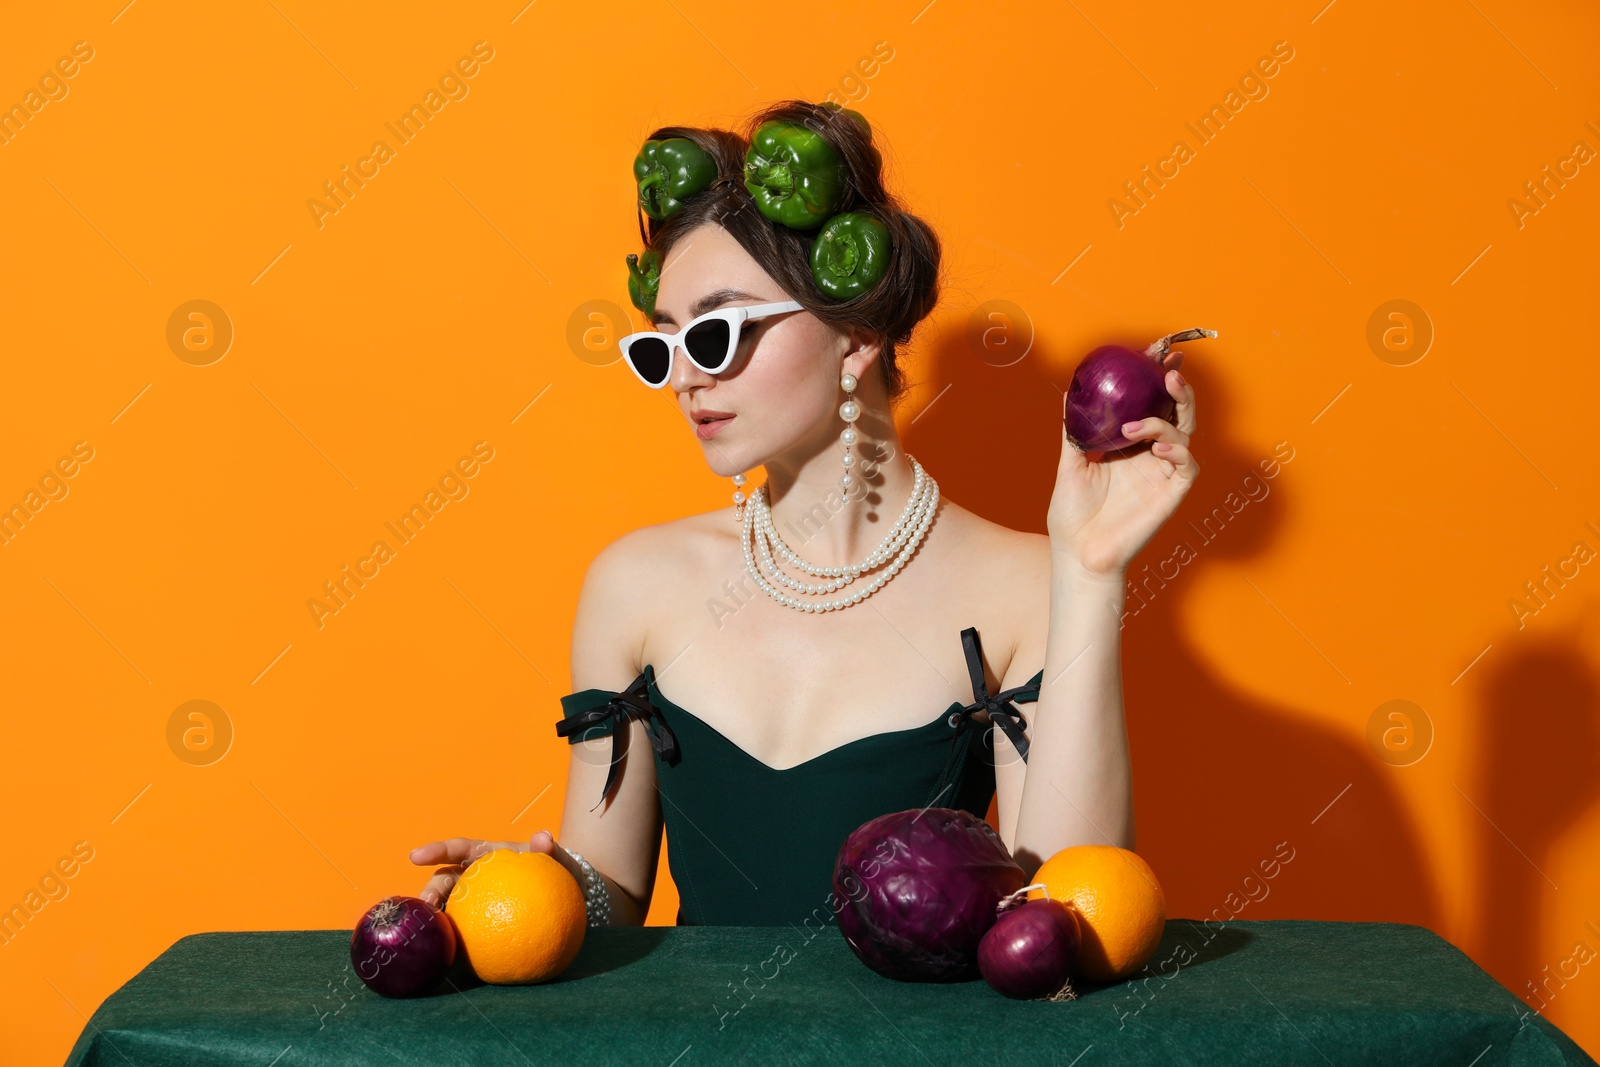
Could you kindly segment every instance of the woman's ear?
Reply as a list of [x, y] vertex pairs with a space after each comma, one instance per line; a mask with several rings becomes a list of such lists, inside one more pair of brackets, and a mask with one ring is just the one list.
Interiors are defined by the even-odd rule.
[[855, 375], [858, 380], [865, 380], [867, 372], [882, 355], [884, 344], [884, 337], [863, 327], [850, 327], [848, 330], [842, 370]]

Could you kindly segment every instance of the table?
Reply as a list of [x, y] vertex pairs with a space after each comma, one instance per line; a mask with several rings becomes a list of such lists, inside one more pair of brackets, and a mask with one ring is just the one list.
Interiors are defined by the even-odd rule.
[[952, 984], [902, 983], [880, 977], [857, 960], [834, 926], [591, 928], [575, 963], [556, 982], [523, 987], [476, 985], [464, 970], [446, 992], [414, 1000], [385, 1000], [362, 986], [349, 967], [347, 930], [205, 933], [181, 938], [100, 1005], [71, 1052], [69, 1065], [519, 1064], [843, 1063], [945, 1065], [1242, 1064], [1472, 1064], [1594, 1064], [1592, 1058], [1444, 939], [1423, 928], [1406, 924], [1239, 920], [1219, 926], [1172, 918], [1145, 977], [1103, 986], [1081, 986], [1077, 1001], [1010, 1001], [980, 981]]

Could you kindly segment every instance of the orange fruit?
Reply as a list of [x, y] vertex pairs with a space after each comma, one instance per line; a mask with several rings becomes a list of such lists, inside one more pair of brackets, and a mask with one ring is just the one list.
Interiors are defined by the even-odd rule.
[[1096, 982], [1117, 981], [1134, 973], [1152, 956], [1162, 937], [1166, 916], [1165, 895], [1150, 865], [1133, 851], [1109, 845], [1078, 845], [1058, 851], [1039, 868], [1032, 880], [1047, 887], [1028, 891], [1030, 900], [1047, 895], [1070, 906], [1078, 913], [1081, 936], [1079, 975]]
[[524, 852], [497, 848], [470, 864], [448, 896], [445, 908], [456, 924], [462, 948], [474, 973], [485, 982], [497, 984], [528, 984], [542, 982], [558, 976], [573, 961], [583, 943], [587, 922], [584, 896], [575, 879], [557, 860], [542, 852]]

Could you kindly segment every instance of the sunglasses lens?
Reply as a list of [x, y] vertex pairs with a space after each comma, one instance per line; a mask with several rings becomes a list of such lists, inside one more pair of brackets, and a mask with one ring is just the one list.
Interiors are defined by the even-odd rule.
[[691, 327], [685, 338], [685, 347], [693, 361], [704, 369], [717, 368], [723, 361], [729, 349], [731, 325], [724, 319], [710, 319]]
[[641, 376], [652, 384], [665, 382], [670, 375], [670, 347], [665, 340], [655, 337], [638, 338], [629, 345], [625, 354], [630, 363]]

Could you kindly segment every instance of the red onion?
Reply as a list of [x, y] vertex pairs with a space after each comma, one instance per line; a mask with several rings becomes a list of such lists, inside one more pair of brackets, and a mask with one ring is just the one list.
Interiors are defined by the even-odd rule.
[[1104, 345], [1090, 352], [1076, 369], [1064, 399], [1064, 420], [1068, 437], [1081, 451], [1112, 451], [1133, 444], [1121, 432], [1122, 424], [1156, 416], [1175, 423], [1176, 402], [1167, 390], [1162, 359], [1175, 343], [1218, 335], [1215, 331], [1196, 328], [1161, 338], [1142, 353], [1120, 345]]
[[426, 992], [440, 980], [454, 963], [457, 947], [457, 937], [452, 921], [442, 912], [420, 898], [408, 896], [390, 896], [373, 906], [360, 920], [352, 933], [350, 948], [352, 964], [357, 974], [368, 987], [385, 997], [410, 997]]
[[[990, 986], [1006, 996], [1021, 999], [1075, 999], [1068, 981], [1078, 966], [1081, 934], [1076, 914], [1062, 902], [1044, 896], [1004, 910], [993, 926], [985, 933], [978, 947], [978, 963], [982, 976]], [[1002, 909], [1033, 886], [1029, 886], [1001, 902]]]

